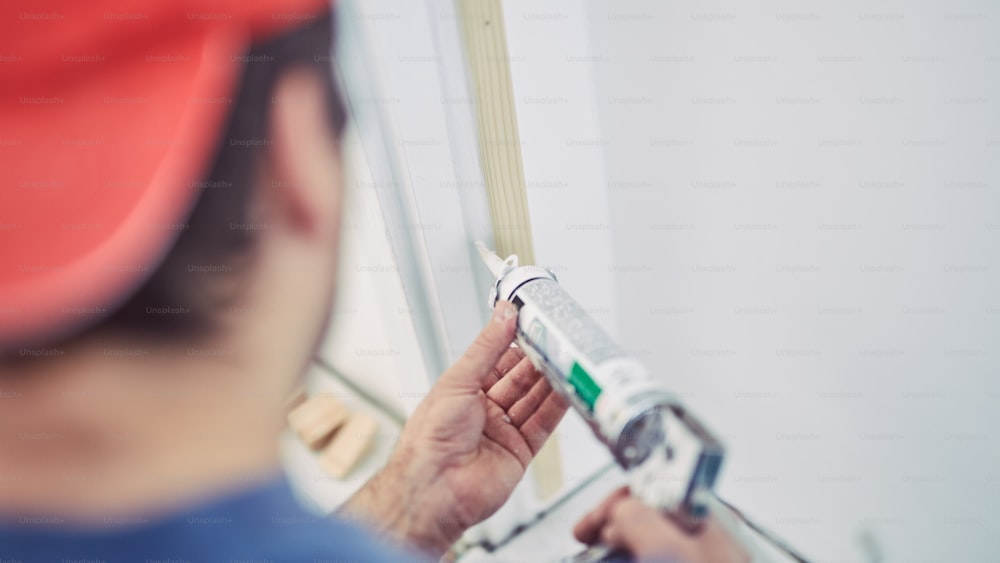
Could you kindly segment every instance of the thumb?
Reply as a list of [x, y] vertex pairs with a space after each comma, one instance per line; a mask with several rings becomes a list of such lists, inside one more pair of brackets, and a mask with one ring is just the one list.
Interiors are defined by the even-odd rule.
[[437, 387], [454, 391], [474, 393], [480, 391], [487, 376], [507, 350], [514, 337], [517, 309], [507, 301], [498, 301], [494, 307], [492, 318], [465, 352], [438, 380]]

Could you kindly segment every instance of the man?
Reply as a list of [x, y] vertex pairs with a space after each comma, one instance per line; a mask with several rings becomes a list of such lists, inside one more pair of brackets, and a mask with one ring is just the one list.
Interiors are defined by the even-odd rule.
[[[0, 23], [0, 170], [0, 561], [385, 561], [439, 557], [467, 529], [501, 507], [567, 406], [511, 344], [516, 310], [499, 303], [492, 320], [458, 362], [444, 374], [411, 417], [387, 466], [330, 520], [312, 518], [296, 505], [280, 472], [275, 440], [284, 420], [284, 399], [308, 364], [329, 320], [334, 285], [341, 198], [338, 135], [345, 119], [329, 71], [331, 21], [324, 0], [186, 2], [182, 0], [110, 0], [89, 2], [5, 2]], [[584, 541], [604, 540], [649, 557], [683, 556], [699, 562], [702, 539], [682, 536], [671, 524], [618, 492], [576, 530]]]

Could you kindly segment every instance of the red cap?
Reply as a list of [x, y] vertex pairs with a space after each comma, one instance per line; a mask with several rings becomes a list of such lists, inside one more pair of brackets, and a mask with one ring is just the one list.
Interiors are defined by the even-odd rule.
[[82, 0], [44, 1], [4, 0], [0, 6], [0, 346], [28, 343], [77, 329], [107, 314], [145, 280], [166, 253], [201, 190], [199, 184], [218, 146], [245, 54], [251, 43], [304, 23], [328, 9], [330, 0]]

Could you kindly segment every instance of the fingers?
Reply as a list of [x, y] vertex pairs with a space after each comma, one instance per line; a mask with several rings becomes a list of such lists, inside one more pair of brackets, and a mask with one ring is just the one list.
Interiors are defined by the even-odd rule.
[[502, 357], [485, 382], [483, 388], [491, 399], [505, 409], [509, 408], [516, 400], [525, 394], [540, 376], [520, 349], [509, 349]]
[[568, 408], [568, 404], [560, 394], [550, 388], [548, 394], [534, 413], [520, 427], [520, 431], [532, 452], [537, 453], [562, 419]]
[[607, 524], [601, 532], [601, 541], [612, 547], [626, 549], [641, 561], [665, 559], [671, 557], [677, 557], [683, 560], [695, 560], [688, 557], [694, 553], [690, 548], [693, 541], [685, 532], [654, 509], [648, 506], [631, 496], [626, 496], [616, 500], [609, 509]]
[[519, 427], [534, 413], [552, 389], [541, 374], [536, 371], [530, 360], [524, 359], [524, 365], [519, 365], [502, 379], [487, 395], [505, 409], [513, 424]]
[[500, 300], [495, 306], [493, 315], [491, 320], [461, 357], [438, 380], [437, 387], [442, 390], [472, 393], [479, 392], [494, 368], [513, 340], [517, 312], [512, 304]]
[[574, 535], [579, 541], [589, 544], [600, 542], [611, 548], [628, 551], [637, 561], [646, 562], [683, 561], [693, 563], [746, 563], [752, 560], [750, 555], [714, 516], [706, 519], [698, 529], [690, 533], [656, 510], [644, 504], [629, 494], [627, 488], [623, 487], [614, 492], [594, 510], [578, 522], [574, 529]]
[[596, 508], [585, 516], [574, 526], [573, 533], [578, 541], [588, 544], [594, 544], [600, 539], [599, 536], [601, 530], [605, 525], [608, 519], [610, 509], [615, 503], [630, 494], [628, 488], [623, 486], [613, 492]]

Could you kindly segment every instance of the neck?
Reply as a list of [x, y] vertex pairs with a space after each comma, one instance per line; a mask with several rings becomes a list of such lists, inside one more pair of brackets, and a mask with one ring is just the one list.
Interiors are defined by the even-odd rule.
[[149, 516], [171, 512], [204, 498], [265, 480], [278, 472], [277, 436], [283, 425], [281, 382], [289, 379], [257, 375], [233, 357], [217, 357], [193, 354], [185, 348], [115, 347], [84, 344], [58, 357], [31, 359], [27, 367], [0, 376], [0, 520], [25, 515], [53, 515], [84, 526], [99, 525], [108, 517]]

